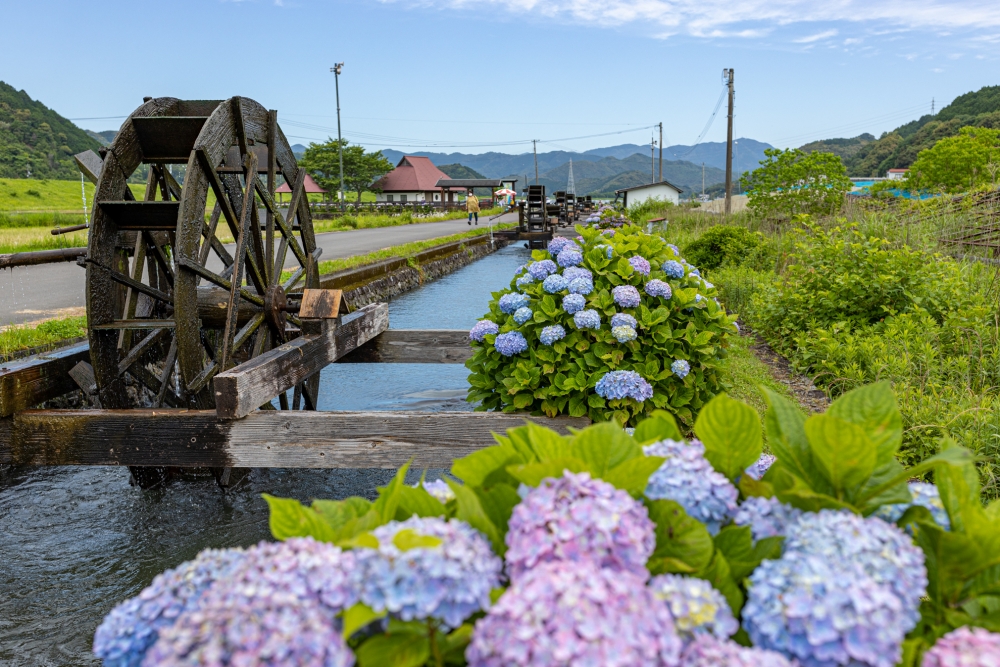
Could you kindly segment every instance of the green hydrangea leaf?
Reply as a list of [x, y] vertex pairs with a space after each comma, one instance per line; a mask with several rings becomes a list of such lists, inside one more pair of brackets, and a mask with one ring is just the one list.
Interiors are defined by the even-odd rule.
[[724, 394], [719, 394], [703, 407], [696, 420], [694, 429], [696, 434], [705, 446], [705, 456], [715, 469], [731, 480], [735, 480], [743, 474], [744, 470], [758, 459], [762, 453], [763, 443], [759, 419], [755, 410], [749, 406], [733, 399]]

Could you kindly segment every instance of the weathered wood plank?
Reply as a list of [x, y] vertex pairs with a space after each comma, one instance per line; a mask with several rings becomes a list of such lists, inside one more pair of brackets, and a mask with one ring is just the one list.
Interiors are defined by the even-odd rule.
[[388, 305], [383, 303], [370, 305], [360, 310], [351, 318], [346, 318], [339, 326], [331, 327], [319, 332], [310, 332], [232, 369], [219, 374], [213, 380], [218, 417], [225, 419], [237, 419], [249, 414], [260, 406], [321, 370], [326, 366], [388, 328]]
[[462, 364], [473, 355], [467, 330], [417, 330], [389, 329], [338, 360], [339, 363], [439, 363]]
[[5, 417], [55, 397], [74, 390], [76, 386], [68, 372], [80, 361], [89, 360], [89, 343], [83, 342], [46, 353], [8, 362], [0, 362], [0, 417]]
[[492, 433], [502, 433], [529, 420], [565, 433], [568, 427], [583, 428], [590, 422], [582, 418], [550, 418], [501, 413], [258, 411], [239, 421], [221, 422], [213, 411], [165, 410], [42, 410], [19, 413], [14, 418], [0, 420], [0, 463], [30, 465], [106, 465], [208, 467], [353, 468], [397, 468], [411, 459], [415, 468], [449, 468], [453, 460], [494, 443]]

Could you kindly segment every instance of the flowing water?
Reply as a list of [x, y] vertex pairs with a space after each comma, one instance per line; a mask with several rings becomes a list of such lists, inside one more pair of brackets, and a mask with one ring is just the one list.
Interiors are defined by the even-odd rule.
[[[209, 476], [180, 481], [158, 491], [142, 491], [128, 486], [128, 470], [114, 467], [58, 467], [54, 468], [0, 468], [0, 666], [99, 664], [89, 651], [94, 630], [113, 605], [138, 593], [158, 573], [193, 557], [203, 548], [245, 546], [269, 538], [267, 509], [260, 493], [303, 499], [370, 496], [395, 473], [390, 470], [320, 470], [256, 469], [240, 485], [224, 494]], [[462, 365], [348, 364], [328, 367], [322, 374], [320, 410], [471, 410], [465, 400], [467, 370]], [[516, 267], [528, 260], [529, 250], [510, 246], [452, 274], [393, 300], [390, 305], [391, 328], [470, 328], [485, 311], [491, 292], [506, 286]]]

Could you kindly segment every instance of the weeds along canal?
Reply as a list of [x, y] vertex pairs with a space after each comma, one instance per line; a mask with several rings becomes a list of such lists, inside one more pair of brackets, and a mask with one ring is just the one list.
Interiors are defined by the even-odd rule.
[[[256, 469], [237, 487], [223, 494], [208, 474], [177, 482], [162, 490], [144, 491], [129, 486], [127, 469], [114, 467], [23, 468], [0, 468], [0, 666], [37, 665], [99, 665], [90, 650], [94, 630], [113, 605], [140, 592], [157, 574], [195, 556], [202, 548], [244, 546], [269, 538], [267, 509], [261, 493], [300, 499], [369, 496], [394, 475], [392, 470], [330, 470]], [[462, 365], [344, 364], [323, 370], [319, 406], [323, 410], [472, 410], [465, 400], [468, 370]], [[515, 269], [531, 257], [528, 249], [513, 245], [389, 302], [391, 328], [470, 328], [486, 310], [491, 293], [508, 285]], [[420, 471], [412, 471], [410, 483], [418, 480]], [[437, 477], [441, 471], [429, 471], [429, 477]]]

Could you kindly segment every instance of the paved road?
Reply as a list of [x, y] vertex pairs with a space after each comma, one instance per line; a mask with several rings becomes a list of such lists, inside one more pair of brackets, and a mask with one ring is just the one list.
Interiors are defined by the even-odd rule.
[[[35, 321], [56, 316], [83, 314], [79, 309], [85, 306], [85, 288], [84, 271], [74, 263], [69, 262], [0, 271], [0, 325]], [[321, 260], [343, 258], [405, 243], [450, 235], [471, 229], [463, 219], [440, 222], [319, 234], [316, 242], [323, 250]], [[516, 221], [516, 213], [502, 216], [498, 221]], [[480, 227], [486, 222], [484, 218], [480, 220]], [[294, 257], [288, 261], [294, 263]]]

